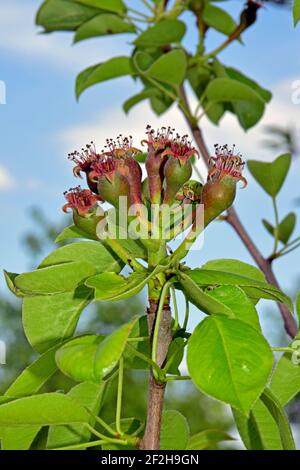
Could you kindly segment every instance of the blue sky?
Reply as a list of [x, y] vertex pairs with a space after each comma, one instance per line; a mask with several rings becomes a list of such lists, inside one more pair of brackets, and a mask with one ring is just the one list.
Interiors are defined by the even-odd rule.
[[[28, 269], [28, 259], [20, 242], [22, 234], [33, 225], [28, 217], [28, 207], [40, 206], [52, 221], [62, 217], [63, 191], [78, 182], [72, 178], [71, 166], [66, 157], [67, 153], [93, 139], [101, 148], [105, 138], [129, 132], [135, 136], [138, 144], [148, 121], [154, 125], [169, 124], [182, 131], [186, 130], [183, 120], [175, 108], [159, 119], [150, 112], [146, 103], [135, 108], [127, 118], [120, 109], [121, 102], [139, 90], [129, 78], [120, 79], [94, 87], [84, 93], [78, 104], [74, 95], [74, 83], [76, 75], [85, 67], [130, 50], [130, 36], [122, 36], [86, 41], [71, 47], [71, 34], [37, 35], [39, 29], [34, 26], [34, 17], [41, 0], [0, 0], [0, 53], [1, 57], [0, 80], [5, 81], [7, 89], [7, 105], [0, 105], [0, 182], [1, 228], [0, 235], [1, 251], [0, 266], [14, 272], [19, 272]], [[293, 105], [291, 99], [291, 85], [294, 80], [300, 79], [300, 29], [293, 29], [291, 14], [288, 10], [269, 7], [260, 11], [259, 20], [254, 28], [250, 28], [244, 36], [244, 47], [237, 43], [222, 54], [221, 59], [227, 64], [238, 68], [274, 92], [274, 99], [269, 106], [262, 123], [246, 134], [240, 129], [234, 118], [228, 116], [221, 123], [220, 129], [203, 120], [203, 128], [211, 151], [214, 143], [235, 143], [246, 159], [271, 159], [275, 156], [261, 147], [263, 124], [299, 125], [300, 105]], [[271, 250], [272, 241], [260, 223], [262, 217], [272, 218], [270, 201], [249, 175], [248, 189], [239, 191], [236, 204], [242, 219], [246, 222], [251, 233], [265, 254]], [[196, 263], [193, 256], [189, 259], [194, 265], [219, 257], [238, 258], [251, 263], [251, 259], [241, 243], [226, 225], [220, 223], [211, 225], [206, 232], [204, 249], [199, 255]], [[300, 160], [295, 162], [279, 198], [280, 213], [282, 217], [292, 208], [293, 199], [299, 195]], [[298, 282], [300, 252], [296, 252], [276, 263], [276, 271], [284, 288], [289, 289]], [[237, 19], [241, 2], [237, 0], [226, 2], [226, 7]], [[212, 47], [220, 42], [221, 36], [212, 33], [208, 45]], [[193, 48], [196, 38], [191, 33], [186, 39], [187, 47]], [[277, 309], [273, 306], [272, 320], [277, 319]], [[140, 2], [136, 0], [129, 3], [136, 7]]]

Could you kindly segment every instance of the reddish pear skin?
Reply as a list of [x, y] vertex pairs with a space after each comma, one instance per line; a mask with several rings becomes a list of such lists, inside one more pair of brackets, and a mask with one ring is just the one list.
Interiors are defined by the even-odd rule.
[[204, 185], [202, 194], [201, 201], [204, 205], [204, 226], [206, 227], [209, 223], [215, 219], [233, 204], [236, 194], [236, 187], [237, 181], [229, 175], [225, 175], [223, 178], [215, 180], [209, 181]]

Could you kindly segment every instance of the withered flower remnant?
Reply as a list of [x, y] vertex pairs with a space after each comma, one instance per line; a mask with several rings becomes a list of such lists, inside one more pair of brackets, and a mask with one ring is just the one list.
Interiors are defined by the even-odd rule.
[[68, 209], [76, 210], [79, 215], [83, 217], [87, 216], [90, 213], [96, 209], [98, 201], [101, 201], [101, 196], [93, 194], [91, 190], [87, 189], [83, 189], [79, 186], [70, 189], [64, 193], [67, 203], [63, 207], [63, 211], [67, 213]]
[[229, 149], [227, 145], [222, 146], [216, 145], [215, 148], [215, 156], [210, 158], [210, 166], [207, 181], [203, 188], [201, 201], [204, 205], [204, 222], [206, 226], [223, 212], [231, 206], [235, 198], [236, 192], [236, 186], [238, 181], [242, 181], [244, 184], [244, 188], [247, 184], [247, 180], [242, 175], [244, 164], [240, 154], [235, 152], [235, 147]]

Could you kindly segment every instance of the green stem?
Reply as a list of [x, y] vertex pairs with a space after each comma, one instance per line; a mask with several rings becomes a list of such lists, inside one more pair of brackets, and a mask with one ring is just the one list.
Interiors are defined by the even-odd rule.
[[154, 13], [154, 9], [150, 3], [146, 0], [140, 0], [150, 11]]
[[170, 91], [166, 89], [158, 82], [154, 79], [145, 74], [145, 72], [138, 67], [138, 63], [137, 65], [135, 58], [134, 61], [134, 62], [139, 74], [145, 76], [146, 79], [157, 88], [172, 99], [173, 101], [177, 101], [178, 100], [178, 96], [177, 96]]
[[131, 7], [127, 7], [127, 10], [133, 12], [133, 13], [138, 15], [146, 19], [148, 19], [148, 16], [143, 13], [142, 13], [139, 11]]
[[106, 439], [111, 439], [109, 438], [108, 438], [104, 435], [101, 433], [100, 433], [92, 427], [89, 423], [85, 423], [85, 424], [89, 431], [97, 437], [101, 439], [108, 440]]
[[121, 245], [119, 243], [116, 239], [108, 238], [107, 238], [102, 242], [114, 251], [124, 263], [129, 265], [132, 269], [138, 272], [145, 272], [146, 270], [142, 264], [141, 264], [133, 258], [131, 253], [129, 252]]
[[[135, 22], [133, 21], [137, 22], [146, 23], [148, 24], [150, 22], [145, 19], [141, 18], [136, 18], [132, 16], [128, 16], [128, 15], [124, 18], [126, 18], [132, 22]], [[137, 26], [136, 24], [135, 26]], [[141, 32], [141, 29], [140, 30]]]
[[274, 211], [275, 219], [274, 241], [274, 243], [273, 254], [277, 253], [278, 244], [279, 240], [279, 217], [277, 205], [275, 197], [272, 197], [272, 202]]
[[106, 436], [101, 433], [100, 433], [92, 427], [89, 423], [85, 423], [86, 426], [90, 432], [100, 439], [105, 441], [106, 442], [116, 443], [120, 443], [120, 439], [117, 439]]
[[122, 436], [121, 424], [121, 420], [122, 402], [123, 382], [124, 365], [124, 361], [121, 357], [119, 364], [118, 388], [117, 396], [116, 415], [116, 429], [118, 434]]
[[275, 347], [271, 349], [276, 352], [292, 352], [292, 354], [295, 350], [293, 348], [287, 347]]
[[229, 45], [238, 38], [245, 28], [243, 24], [239, 24], [241, 25], [238, 25], [234, 32], [222, 43], [216, 48], [212, 51], [203, 57], [204, 59], [208, 59], [217, 55], [221, 52]]
[[126, 345], [132, 350], [132, 351], [136, 356], [140, 358], [147, 363], [155, 370], [158, 375], [162, 379], [163, 372], [162, 370], [154, 361], [144, 354], [138, 351], [133, 347], [129, 344]]
[[[157, 352], [158, 340], [160, 324], [164, 305], [165, 301], [169, 288], [174, 281], [170, 280], [165, 283], [165, 284], [161, 292], [158, 309], [156, 314], [154, 331], [153, 335], [152, 346], [152, 360], [155, 364], [157, 360], [156, 356]], [[155, 369], [154, 371], [154, 377], [155, 375]], [[154, 378], [158, 379], [158, 376]]]
[[[273, 256], [277, 258], [284, 255], [288, 254], [298, 248], [299, 248], [300, 245], [299, 240], [300, 242], [300, 237], [298, 237], [292, 242], [291, 242], [288, 244], [283, 248], [273, 255]], [[299, 243], [296, 243], [297, 242]]]
[[174, 309], [175, 318], [174, 327], [175, 332], [178, 328], [179, 322], [178, 305], [177, 304], [176, 293], [174, 287], [171, 287], [172, 296]]
[[281, 254], [281, 255], [285, 255], [290, 253], [296, 249], [298, 249], [300, 246], [300, 244], [298, 244], [296, 245], [291, 248], [287, 250], [282, 251]]
[[185, 297], [185, 307], [186, 305], [185, 312], [185, 316], [183, 324], [183, 329], [186, 330], [187, 328], [189, 317], [189, 302], [186, 296]]
[[88, 442], [72, 445], [68, 446], [51, 449], [56, 451], [59, 450], [78, 450], [93, 447], [102, 445], [108, 443], [104, 440], [98, 440], [96, 441]]
[[300, 237], [298, 237], [296, 238], [290, 242], [286, 244], [284, 248], [280, 251], [286, 250], [285, 249], [292, 246], [296, 243], [300, 242]]
[[196, 222], [196, 229], [193, 224], [191, 229], [185, 238], [170, 257], [170, 264], [175, 264], [185, 257], [189, 251], [192, 245], [203, 230], [204, 228], [203, 224], [200, 224], [198, 220], [200, 214], [202, 210], [202, 205], [198, 205], [196, 212], [195, 218]]
[[129, 338], [128, 337], [127, 342], [143, 342], [149, 340], [149, 336], [147, 336], [145, 337]]
[[183, 380], [191, 380], [191, 377], [187, 376], [167, 376], [166, 379], [166, 381]]
[[116, 436], [116, 431], [111, 428], [107, 423], [98, 416], [94, 415], [87, 407], [86, 409], [91, 416], [105, 429], [106, 429], [107, 432], [113, 436]]

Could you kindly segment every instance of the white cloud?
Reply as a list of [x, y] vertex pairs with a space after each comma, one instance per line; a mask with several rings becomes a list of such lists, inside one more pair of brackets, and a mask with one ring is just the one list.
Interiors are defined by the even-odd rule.
[[71, 48], [72, 37], [71, 33], [38, 34], [42, 29], [35, 26], [35, 15], [39, 6], [41, 1], [35, 4], [21, 0], [11, 0], [1, 4], [0, 27], [0, 50], [4, 52], [8, 52], [14, 55], [24, 57], [24, 55], [35, 61], [50, 62], [59, 67], [67, 67], [78, 71], [94, 63], [100, 62], [114, 55], [122, 54], [126, 48], [126, 44], [111, 38], [97, 40], [85, 41]]
[[0, 165], [0, 191], [10, 190], [11, 189], [15, 186], [15, 182], [13, 177], [9, 172], [4, 166]]

